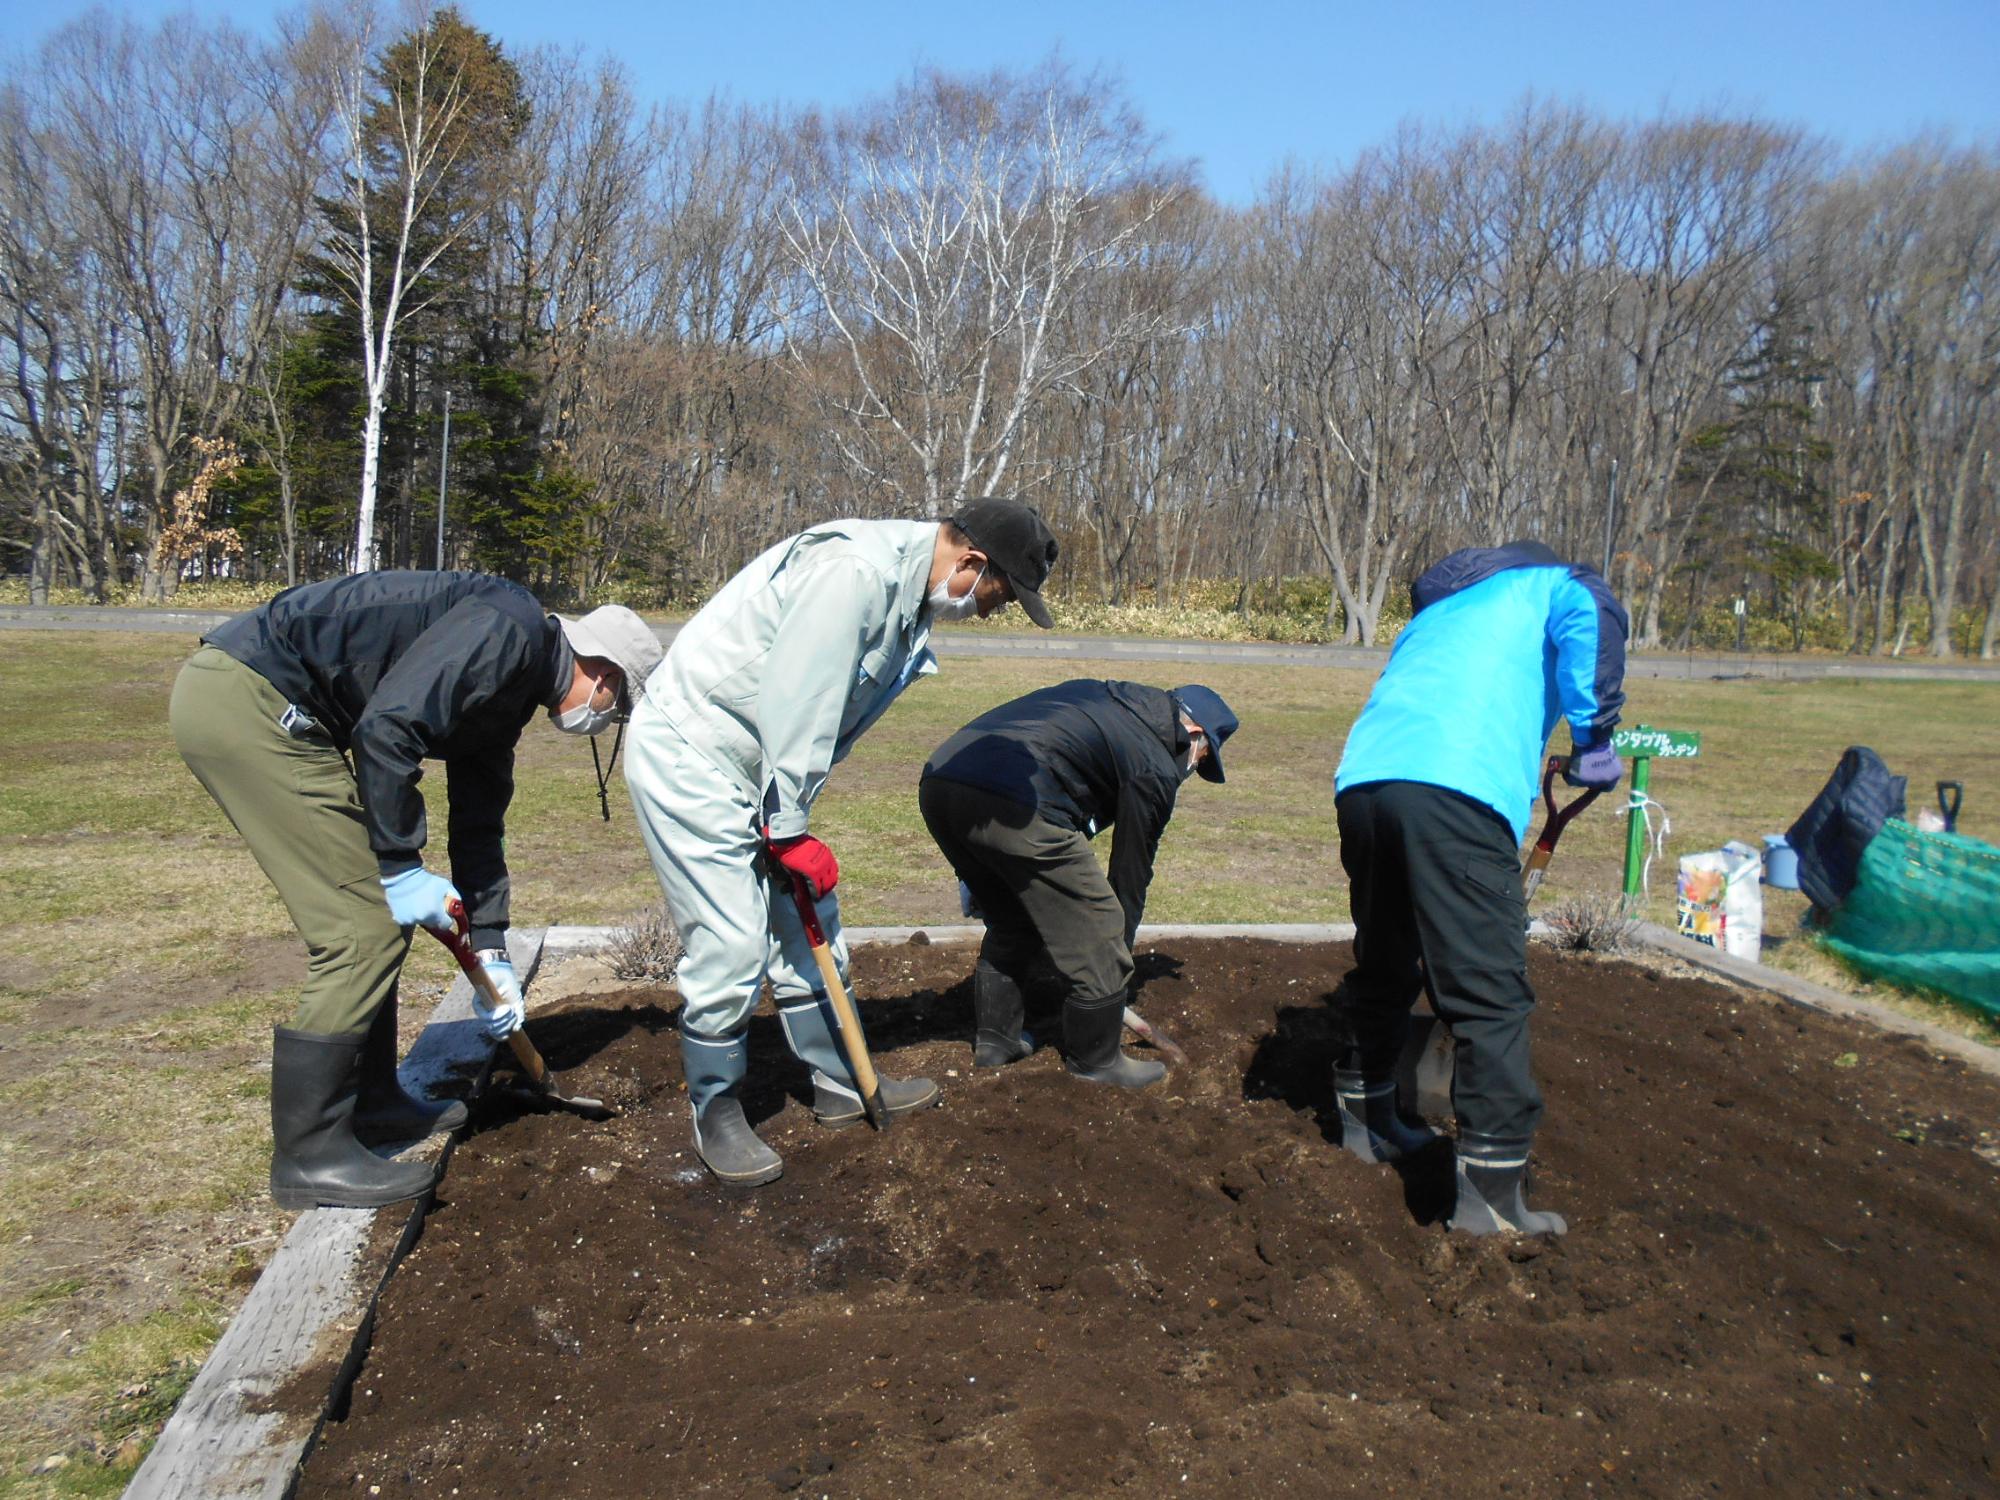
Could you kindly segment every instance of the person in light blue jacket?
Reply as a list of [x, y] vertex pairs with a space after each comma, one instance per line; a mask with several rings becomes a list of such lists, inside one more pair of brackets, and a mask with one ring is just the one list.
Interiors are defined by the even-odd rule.
[[[993, 496], [967, 503], [949, 521], [839, 520], [815, 526], [768, 549], [738, 573], [679, 631], [632, 713], [625, 775], [647, 852], [685, 947], [679, 970], [681, 1047], [698, 1154], [718, 1179], [747, 1187], [778, 1178], [782, 1159], [752, 1131], [741, 1106], [749, 1019], [768, 978], [788, 1044], [813, 1071], [815, 1119], [836, 1127], [862, 1119], [862, 1102], [790, 888], [794, 876], [806, 881], [843, 984], [849, 974], [835, 891], [840, 869], [831, 850], [808, 828], [811, 809], [831, 770], [910, 683], [937, 670], [929, 644], [934, 623], [991, 614], [1015, 601], [1043, 629], [1053, 620], [1040, 592], [1057, 557], [1057, 541], [1031, 506]], [[932, 1080], [882, 1077], [881, 1099], [892, 1116], [938, 1102]]]
[[1563, 1218], [1526, 1207], [1522, 1180], [1543, 1103], [1530, 1069], [1527, 1021], [1535, 1000], [1526, 973], [1525, 916], [1517, 851], [1525, 836], [1544, 750], [1559, 718], [1569, 724], [1573, 750], [1563, 774], [1572, 785], [1608, 789], [1619, 781], [1620, 763], [1610, 741], [1622, 707], [1627, 616], [1595, 569], [1565, 562], [1539, 542], [1454, 552], [1421, 575], [1413, 586], [1414, 613], [1350, 733], [1336, 775], [1337, 819], [1356, 932], [1355, 965], [1335, 997], [1345, 1042], [1335, 1075], [1346, 1148], [1368, 1161], [1397, 1161], [1434, 1138], [1396, 1113], [1394, 1069], [1420, 987], [1455, 1036], [1454, 1112], [1457, 1118], [1457, 1202], [1449, 1224], [1463, 1233], [1563, 1233]]

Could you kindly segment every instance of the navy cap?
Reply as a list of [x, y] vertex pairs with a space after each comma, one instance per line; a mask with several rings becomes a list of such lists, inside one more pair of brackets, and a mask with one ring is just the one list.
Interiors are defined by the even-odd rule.
[[1210, 753], [1197, 765], [1197, 772], [1205, 779], [1218, 783], [1225, 781], [1220, 755], [1222, 745], [1237, 728], [1239, 720], [1220, 696], [1206, 686], [1188, 685], [1173, 689], [1173, 695], [1187, 715], [1206, 734]]

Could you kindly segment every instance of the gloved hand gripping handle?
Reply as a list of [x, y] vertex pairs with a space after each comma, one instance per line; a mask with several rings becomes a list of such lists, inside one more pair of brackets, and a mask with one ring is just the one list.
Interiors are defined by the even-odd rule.
[[[530, 1088], [549, 1102], [589, 1118], [604, 1119], [614, 1118], [620, 1111], [599, 1099], [565, 1094], [560, 1088], [556, 1077], [525, 1033], [525, 1027], [517, 1027], [506, 1038]], [[453, 900], [447, 909], [455, 924], [454, 929], [425, 928], [451, 952], [469, 981], [480, 991], [489, 1006], [501, 1006], [506, 1003], [469, 942], [469, 924], [462, 901]]]

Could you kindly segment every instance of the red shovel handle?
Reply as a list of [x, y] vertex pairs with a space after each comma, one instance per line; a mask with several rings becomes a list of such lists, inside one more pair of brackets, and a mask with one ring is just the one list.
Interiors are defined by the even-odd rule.
[[1601, 788], [1586, 788], [1565, 807], [1557, 808], [1554, 795], [1555, 778], [1567, 767], [1568, 757], [1553, 755], [1547, 758], [1542, 786], [1542, 796], [1546, 811], [1546, 820], [1535, 844], [1536, 851], [1552, 853], [1561, 835], [1571, 821], [1600, 796]]
[[809, 883], [804, 876], [779, 866], [778, 870], [788, 881], [796, 907], [810, 944], [815, 948], [827, 947], [827, 940], [817, 915], [816, 905], [811, 895]]
[[424, 929], [440, 941], [452, 954], [468, 977], [475, 978], [483, 969], [469, 942], [469, 920], [462, 901], [455, 898], [446, 907], [455, 925], [451, 930], [428, 927]]

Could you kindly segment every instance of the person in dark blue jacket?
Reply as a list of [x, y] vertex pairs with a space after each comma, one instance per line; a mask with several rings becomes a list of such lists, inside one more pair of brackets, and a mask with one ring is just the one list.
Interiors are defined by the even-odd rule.
[[[1124, 1056], [1118, 1043], [1133, 967], [1132, 950], [1151, 881], [1157, 847], [1188, 775], [1222, 783], [1221, 748], [1239, 722], [1217, 693], [1198, 684], [1167, 691], [1130, 681], [1076, 680], [1041, 689], [986, 712], [945, 741], [929, 758], [920, 781], [919, 804], [928, 828], [988, 925], [974, 975], [975, 1067], [1001, 1066], [1026, 1056], [1024, 981], [1043, 959], [1061, 976], [1065, 1063], [1084, 1080], [1141, 1089], [1163, 1079], [1165, 1066]], [[1105, 828], [1115, 828], [1108, 875], [1091, 852], [1089, 840]]]
[[1527, 1209], [1522, 1190], [1529, 1149], [1544, 1106], [1530, 1071], [1527, 1019], [1535, 1001], [1526, 974], [1525, 915], [1517, 851], [1526, 833], [1543, 752], [1558, 719], [1568, 720], [1573, 748], [1564, 775], [1571, 785], [1609, 789], [1621, 776], [1611, 737], [1621, 711], [1627, 616], [1595, 569], [1564, 562], [1542, 544], [1526, 541], [1453, 553], [1421, 575], [1413, 587], [1414, 613], [1349, 735], [1336, 776], [1337, 819], [1356, 932], [1355, 965], [1335, 996], [1345, 1042], [1336, 1077], [1345, 1146], [1366, 1161], [1396, 1161], [1433, 1138], [1396, 1114], [1394, 1070], [1420, 986], [1455, 1036], [1454, 1110], [1458, 1120], [1456, 1231], [1563, 1233], [1562, 1217]]

